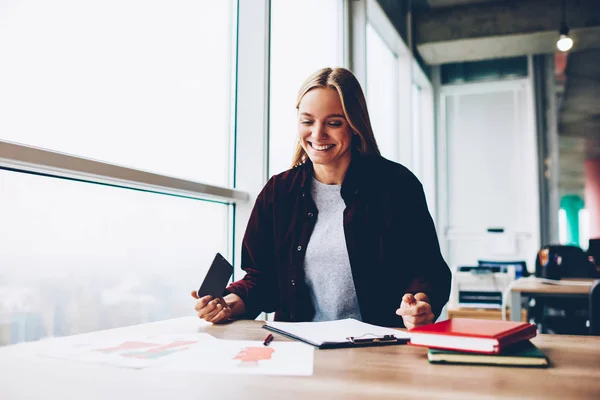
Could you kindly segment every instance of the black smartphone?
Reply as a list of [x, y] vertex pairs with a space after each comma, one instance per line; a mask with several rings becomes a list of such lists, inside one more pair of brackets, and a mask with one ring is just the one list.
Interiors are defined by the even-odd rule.
[[228, 282], [232, 275], [233, 271], [233, 266], [219, 253], [217, 253], [197, 293], [199, 298], [208, 295], [217, 298], [223, 296], [223, 294]]

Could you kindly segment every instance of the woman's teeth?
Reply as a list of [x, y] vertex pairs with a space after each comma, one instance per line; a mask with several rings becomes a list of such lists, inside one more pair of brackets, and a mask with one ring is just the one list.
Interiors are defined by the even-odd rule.
[[311, 143], [311, 146], [315, 149], [319, 151], [324, 151], [329, 149], [335, 146], [334, 145], [334, 144], [327, 145], [321, 146], [319, 146], [313, 143]]

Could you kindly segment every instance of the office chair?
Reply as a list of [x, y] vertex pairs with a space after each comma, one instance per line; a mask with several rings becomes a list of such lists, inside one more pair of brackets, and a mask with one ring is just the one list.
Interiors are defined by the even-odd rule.
[[575, 278], [594, 278], [596, 274], [595, 268], [589, 259], [589, 256], [580, 247], [572, 245], [549, 245], [541, 248], [536, 257], [536, 265], [535, 272], [536, 276], [548, 279]]
[[600, 277], [600, 238], [593, 238], [589, 240], [589, 244], [587, 252], [590, 261], [595, 267], [597, 275]]
[[589, 302], [589, 313], [590, 331], [590, 335], [600, 335], [600, 280], [596, 280], [593, 284], [590, 291]]
[[[535, 299], [534, 306], [530, 307], [531, 314], [542, 333], [565, 334], [576, 334], [585, 335], [589, 333], [589, 328], [586, 322], [590, 320], [589, 311], [589, 300], [585, 298], [554, 298], [550, 296], [539, 295]], [[579, 246], [555, 245], [549, 245], [541, 248], [536, 257], [536, 276], [548, 279], [591, 278], [596, 278], [596, 272], [586, 253]]]

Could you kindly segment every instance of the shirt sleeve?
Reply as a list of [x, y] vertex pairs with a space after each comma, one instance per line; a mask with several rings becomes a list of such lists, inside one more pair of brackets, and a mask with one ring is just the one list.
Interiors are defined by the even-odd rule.
[[239, 318], [246, 319], [254, 319], [262, 312], [274, 312], [277, 308], [279, 299], [275, 266], [275, 249], [273, 233], [273, 223], [272, 190], [273, 180], [271, 179], [265, 186], [257, 198], [249, 219], [243, 240], [241, 254], [241, 265], [246, 274], [243, 278], [229, 285], [226, 290], [226, 294], [231, 293], [238, 295], [244, 302], [245, 308], [245, 314]]
[[427, 207], [427, 203], [422, 185], [418, 182], [414, 199], [414, 203], [411, 208], [413, 217], [413, 248], [417, 252], [413, 258], [416, 270], [413, 280], [410, 282], [407, 292], [412, 293], [424, 292], [429, 298], [434, 320], [438, 318], [443, 307], [448, 302], [451, 285], [451, 271], [442, 257], [437, 235], [433, 221]]

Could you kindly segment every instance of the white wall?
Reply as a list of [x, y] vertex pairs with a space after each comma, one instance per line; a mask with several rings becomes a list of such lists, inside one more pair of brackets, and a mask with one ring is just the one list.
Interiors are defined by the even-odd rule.
[[[485, 83], [476, 83], [445, 86], [441, 88], [440, 101], [439, 145], [441, 149], [439, 162], [440, 190], [446, 192], [440, 208], [444, 225], [439, 229], [447, 260], [450, 265], [476, 265], [478, 259], [515, 260], [526, 260], [530, 270], [534, 270], [533, 259], [540, 244], [539, 231], [539, 208], [535, 127], [531, 79]], [[485, 230], [492, 227], [505, 229], [505, 235], [488, 235]]]

